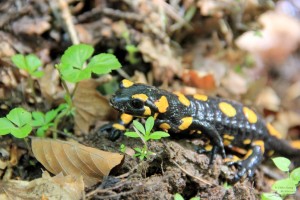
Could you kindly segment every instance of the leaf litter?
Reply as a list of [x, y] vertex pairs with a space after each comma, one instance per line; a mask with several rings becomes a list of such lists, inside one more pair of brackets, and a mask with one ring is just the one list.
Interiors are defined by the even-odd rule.
[[[179, 90], [186, 94], [197, 92], [231, 98], [255, 107], [278, 129], [283, 133], [283, 137], [299, 139], [300, 128], [299, 67], [298, 63], [299, 31], [299, 17], [295, 14], [299, 9], [293, 0], [273, 1], [247, 1], [201, 0], [197, 1], [184, 0], [180, 1], [141, 1], [136, 3], [128, 1], [120, 1], [118, 5], [109, 1], [96, 1], [90, 4], [83, 2], [68, 2], [73, 19], [68, 21], [74, 24], [80, 42], [89, 43], [96, 47], [96, 51], [113, 51], [124, 67], [112, 75], [119, 80], [123, 77], [131, 78], [160, 86], [171, 91]], [[22, 105], [33, 110], [45, 111], [54, 108], [62, 102], [64, 95], [61, 83], [54, 65], [63, 51], [70, 45], [71, 37], [67, 32], [70, 28], [64, 22], [58, 1], [34, 1], [30, 5], [22, 1], [20, 6], [10, 1], [5, 1], [1, 4], [0, 25], [4, 27], [0, 31], [1, 44], [0, 51], [1, 58], [0, 75], [0, 117], [5, 116], [12, 108]], [[199, 195], [203, 199], [212, 197], [234, 199], [257, 199], [260, 192], [269, 190], [273, 180], [263, 175], [263, 171], [257, 170], [255, 184], [265, 186], [253, 188], [252, 183], [247, 181], [234, 185], [232, 189], [226, 191], [222, 184], [223, 177], [229, 175], [233, 171], [220, 163], [207, 171], [207, 156], [195, 154], [189, 144], [202, 142], [188, 140], [174, 141], [167, 139], [167, 144], [159, 143], [151, 143], [151, 151], [158, 153], [150, 160], [141, 163], [127, 155], [117, 174], [122, 180], [106, 175], [100, 184], [99, 179], [83, 183], [80, 179], [81, 175], [76, 176], [74, 184], [80, 186], [76, 191], [83, 193], [82, 187], [97, 182], [101, 188], [87, 187], [88, 198], [112, 198], [171, 199], [176, 192], [180, 192], [187, 198]], [[107, 98], [99, 94], [96, 89], [100, 84], [94, 81], [80, 83], [74, 94], [74, 103], [77, 108], [74, 121], [65, 121], [60, 128], [66, 132], [74, 132], [79, 141], [93, 147], [114, 152], [119, 149], [120, 142], [112, 143], [103, 136], [96, 133], [97, 126], [116, 117], [116, 113], [109, 107]], [[34, 161], [25, 144], [5, 136], [0, 143], [0, 173], [2, 180], [0, 184], [4, 186], [3, 180], [18, 179], [25, 180], [33, 179], [35, 172], [25, 164]], [[34, 80], [34, 87], [41, 101], [34, 102], [27, 100], [33, 98], [27, 87], [25, 80], [28, 75], [25, 71], [20, 71], [11, 65], [10, 57], [16, 53], [33, 53], [39, 56], [44, 64], [45, 76]], [[81, 164], [71, 165], [66, 156], [57, 151], [65, 146], [59, 141], [56, 148], [45, 145], [46, 153], [54, 157], [54, 165], [47, 164], [49, 171], [58, 173], [68, 167], [74, 170]], [[133, 45], [138, 49], [137, 56], [138, 63], [131, 62], [127, 57], [126, 45]], [[127, 145], [129, 150], [136, 147], [136, 141], [122, 137], [121, 143]], [[16, 152], [5, 150], [14, 143], [22, 153], [17, 156]], [[196, 177], [200, 177], [214, 184], [209, 187]], [[36, 188], [39, 194], [46, 198], [53, 194], [44, 193]], [[13, 168], [6, 160], [11, 157], [15, 164]], [[82, 194], [75, 196], [65, 196], [72, 199], [80, 198]], [[78, 160], [87, 159], [91, 156], [85, 156]], [[67, 179], [62, 179], [62, 183], [68, 183]], [[54, 177], [45, 180], [50, 183]], [[283, 9], [285, 5], [289, 5], [288, 9]], [[77, 149], [79, 144], [73, 144]], [[3, 152], [9, 152], [5, 157]], [[39, 171], [41, 166], [36, 164]], [[96, 177], [100, 174], [94, 173]]]

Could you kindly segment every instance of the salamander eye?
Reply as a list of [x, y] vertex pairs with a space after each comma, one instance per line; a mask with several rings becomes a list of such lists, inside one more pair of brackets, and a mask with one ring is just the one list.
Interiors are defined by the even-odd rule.
[[144, 107], [144, 102], [138, 99], [132, 99], [130, 102], [130, 104], [133, 108], [138, 109], [140, 109]]

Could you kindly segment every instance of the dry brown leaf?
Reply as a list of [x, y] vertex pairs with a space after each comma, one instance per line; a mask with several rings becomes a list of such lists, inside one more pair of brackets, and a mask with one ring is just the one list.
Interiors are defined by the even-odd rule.
[[49, 30], [51, 26], [48, 19], [46, 17], [36, 18], [31, 18], [27, 16], [25, 16], [20, 19], [12, 23], [12, 27], [15, 34], [18, 34], [23, 33], [31, 35], [34, 34], [40, 35], [44, 33], [45, 31]]
[[94, 125], [97, 120], [109, 120], [117, 118], [117, 112], [109, 105], [108, 100], [99, 93], [95, 88], [100, 84], [95, 80], [89, 79], [91, 80], [82, 81], [79, 83], [73, 98], [73, 103], [76, 108], [75, 123], [75, 133], [88, 133], [91, 125]]
[[264, 62], [271, 63], [279, 63], [284, 61], [290, 54], [296, 50], [299, 45], [300, 41], [300, 24], [299, 20], [278, 12], [270, 11], [263, 14], [259, 17], [259, 21], [264, 27], [258, 34], [254, 31], [249, 31], [240, 36], [236, 41], [237, 46], [242, 49], [248, 51]]
[[159, 41], [153, 41], [151, 38], [147, 37], [142, 37], [140, 44], [138, 45], [138, 49], [139, 49], [143, 56], [144, 61], [152, 63], [153, 67], [153, 71], [155, 79], [162, 80], [164, 81], [169, 80], [170, 81], [174, 75], [180, 75], [182, 67], [181, 66], [181, 57], [177, 55], [171, 46], [167, 44], [162, 43]]
[[82, 178], [75, 177], [70, 175], [64, 176], [61, 174], [51, 178], [48, 172], [43, 172], [43, 177], [29, 182], [27, 181], [13, 180], [4, 182], [0, 182], [0, 199], [12, 199], [16, 200], [31, 199], [54, 199], [52, 200], [60, 199], [73, 200], [77, 200], [81, 199], [84, 191], [84, 184]]
[[34, 154], [38, 161], [42, 163], [45, 168], [54, 174], [57, 174], [61, 172], [65, 175], [73, 175], [77, 177], [82, 176], [86, 186], [88, 187], [93, 185], [100, 181], [103, 176], [107, 176], [113, 168], [117, 167], [122, 163], [124, 156], [117, 153], [107, 152], [72, 142], [67, 142], [59, 140], [44, 139], [38, 138], [32, 138], [32, 149]]
[[242, 75], [238, 74], [237, 73], [233, 71], [229, 71], [227, 75], [223, 78], [221, 82], [224, 87], [225, 88], [233, 94], [238, 95], [246, 93], [247, 89], [247, 81], [244, 76], [243, 78]]
[[280, 99], [276, 93], [273, 89], [269, 87], [265, 87], [265, 88], [261, 90], [257, 97], [256, 101], [256, 105], [262, 108], [264, 108], [273, 111], [278, 111], [279, 109], [280, 103], [281, 103]]
[[44, 97], [50, 102], [51, 102], [59, 97], [59, 95], [58, 94], [62, 92], [62, 88], [60, 87], [59, 86], [60, 82], [59, 81], [59, 72], [51, 65], [47, 65], [44, 69], [45, 74], [44, 75], [44, 76], [39, 79], [37, 79], [41, 88], [41, 91]]

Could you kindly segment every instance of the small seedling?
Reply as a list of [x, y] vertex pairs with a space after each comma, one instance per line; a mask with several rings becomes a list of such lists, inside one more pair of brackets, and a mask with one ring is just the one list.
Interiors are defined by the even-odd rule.
[[127, 49], [128, 55], [126, 57], [126, 61], [127, 59], [130, 63], [131, 64], [135, 64], [139, 62], [139, 60], [136, 56], [136, 53], [140, 51], [138, 49], [135, 45], [129, 44], [125, 46], [126, 51]]
[[263, 193], [261, 197], [262, 200], [281, 200], [285, 198], [287, 196], [295, 193], [300, 180], [300, 167], [295, 169], [290, 173], [289, 172], [289, 167], [291, 163], [292, 162], [288, 159], [283, 157], [277, 157], [272, 159], [277, 168], [284, 172], [286, 172], [288, 176], [288, 178], [276, 181], [272, 186], [272, 190], [273, 190], [277, 193]]
[[[174, 195], [174, 200], [184, 200], [184, 199], [181, 194], [177, 193]], [[190, 200], [200, 200], [200, 197], [192, 197], [194, 198], [190, 198]]]
[[143, 148], [139, 148], [139, 147], [133, 149], [136, 151], [136, 154], [134, 154], [135, 157], [139, 157], [141, 161], [142, 160], [145, 158], [147, 158], [154, 153], [148, 150], [147, 142], [150, 140], [158, 140], [164, 137], [168, 137], [171, 136], [167, 133], [162, 131], [156, 131], [152, 133], [151, 132], [153, 128], [154, 124], [154, 119], [151, 115], [146, 121], [145, 123], [145, 127], [139, 122], [136, 120], [133, 121], [133, 127], [135, 131], [134, 132], [128, 131], [124, 134], [128, 137], [136, 138], [140, 138], [144, 144]]
[[32, 54], [25, 56], [21, 54], [17, 54], [11, 57], [12, 61], [19, 69], [22, 69], [29, 73], [32, 76], [38, 78], [43, 76], [44, 74], [45, 73], [38, 68], [42, 66], [42, 63], [40, 59], [36, 56]]
[[32, 130], [32, 126], [30, 125], [32, 118], [32, 117], [31, 113], [22, 108], [14, 108], [4, 117], [0, 118], [0, 135], [12, 134], [14, 137], [19, 138], [24, 138], [28, 136], [28, 135]]
[[11, 60], [16, 66], [18, 68], [26, 71], [30, 76], [28, 76], [28, 83], [33, 95], [34, 99], [34, 101], [36, 101], [36, 97], [34, 85], [34, 81], [32, 77], [39, 78], [43, 76], [44, 74], [45, 73], [38, 68], [42, 66], [42, 63], [40, 59], [36, 56], [32, 54], [30, 54], [25, 56], [21, 54], [17, 54], [13, 56], [12, 56]]
[[[115, 56], [111, 54], [103, 53], [98, 54], [91, 57], [94, 51], [92, 46], [84, 44], [80, 44], [78, 45], [73, 45], [66, 50], [61, 58], [61, 62], [55, 66], [59, 71], [63, 86], [66, 92], [64, 99], [66, 103], [62, 103], [57, 109], [46, 112], [45, 114], [41, 112], [33, 112], [32, 114], [21, 108], [14, 109], [5, 117], [0, 119], [0, 135], [8, 134], [10, 133], [16, 137], [21, 138], [26, 137], [31, 131], [33, 127], [37, 128], [37, 136], [44, 136], [46, 131], [50, 128], [52, 128], [53, 136], [55, 139], [57, 136], [57, 126], [63, 117], [75, 114], [75, 108], [73, 105], [72, 98], [77, 86], [78, 82], [90, 78], [92, 73], [99, 75], [108, 73], [115, 69], [121, 68], [121, 65]], [[12, 57], [12, 61], [19, 69], [23, 69], [29, 73], [29, 82], [35, 96], [32, 77], [41, 77], [45, 72], [38, 70], [42, 63], [36, 56], [31, 54], [26, 56], [19, 54]], [[75, 88], [72, 94], [70, 92], [66, 82], [76, 83]]]

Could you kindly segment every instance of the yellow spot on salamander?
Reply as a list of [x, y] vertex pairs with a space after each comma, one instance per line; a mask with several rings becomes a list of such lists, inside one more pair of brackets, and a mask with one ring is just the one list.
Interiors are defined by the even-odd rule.
[[225, 162], [236, 162], [241, 160], [238, 156], [234, 155], [232, 157], [228, 157], [222, 160]]
[[166, 96], [160, 96], [162, 97], [153, 104], [155, 104], [157, 108], [160, 113], [164, 113], [166, 112], [168, 107], [169, 107], [169, 104], [167, 99]]
[[138, 99], [139, 99], [143, 101], [143, 102], [147, 101], [148, 97], [146, 94], [136, 94], [131, 96], [133, 97], [131, 98]]
[[280, 131], [278, 131], [269, 123], [266, 124], [266, 125], [270, 135], [271, 135], [279, 139], [283, 138], [282, 137], [282, 135], [278, 132]]
[[271, 151], [268, 151], [267, 155], [270, 156], [271, 156], [276, 152], [273, 150], [269, 150]]
[[144, 106], [145, 111], [144, 111], [143, 115], [146, 116], [150, 116], [151, 114], [151, 110], [148, 106]]
[[223, 141], [224, 146], [229, 146], [231, 144], [231, 140], [226, 139], [224, 140]]
[[265, 149], [265, 146], [263, 141], [261, 140], [257, 140], [253, 142], [253, 145], [257, 145], [260, 146], [262, 152], [264, 153]]
[[117, 123], [114, 123], [113, 126], [113, 128], [120, 130], [125, 130], [125, 126]]
[[258, 118], [257, 117], [257, 116], [254, 111], [250, 109], [247, 107], [243, 107], [243, 112], [245, 116], [250, 123], [256, 123]]
[[133, 116], [128, 114], [122, 113], [124, 114], [121, 114], [120, 118], [124, 124], [128, 124], [133, 120]]
[[212, 145], [206, 145], [205, 148], [206, 151], [211, 151], [213, 147]]
[[163, 123], [159, 125], [159, 129], [160, 128], [164, 130], [167, 130], [171, 128], [169, 124], [167, 123]]
[[234, 138], [234, 136], [226, 134], [224, 134], [223, 137], [224, 139], [233, 140]]
[[243, 145], [244, 143], [246, 145], [251, 143], [251, 140], [250, 139], [246, 139], [243, 141]]
[[208, 96], [200, 94], [197, 94], [193, 95], [194, 99], [202, 101], [207, 101], [208, 100]]
[[182, 123], [181, 124], [178, 128], [181, 130], [185, 130], [189, 128], [189, 127], [192, 123], [193, 119], [193, 117], [185, 117], [181, 119]]
[[291, 141], [290, 144], [293, 148], [300, 149], [300, 140], [294, 140], [296, 141]]
[[155, 120], [158, 116], [159, 114], [159, 113], [155, 113], [153, 117], [154, 117]]
[[244, 159], [247, 159], [253, 152], [253, 150], [251, 149], [249, 149], [244, 157]]
[[226, 102], [220, 102], [219, 105], [220, 110], [227, 116], [230, 117], [234, 117], [236, 114], [236, 109], [230, 104]]
[[186, 96], [179, 92], [174, 92], [175, 95], [178, 96], [178, 99], [183, 105], [188, 106], [190, 105], [190, 101], [188, 100]]
[[122, 80], [122, 86], [126, 88], [131, 87], [134, 83], [133, 82], [126, 79]]

